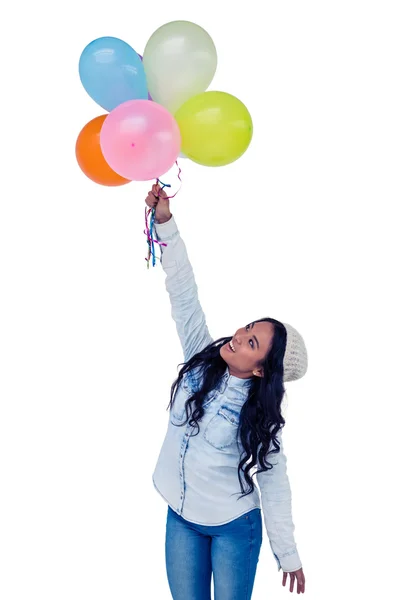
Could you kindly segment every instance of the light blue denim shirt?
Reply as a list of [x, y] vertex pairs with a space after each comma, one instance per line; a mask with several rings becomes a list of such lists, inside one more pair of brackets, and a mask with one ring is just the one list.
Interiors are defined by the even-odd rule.
[[[200, 383], [195, 373], [187, 374], [178, 390], [171, 410], [166, 434], [153, 476], [154, 487], [174, 511], [188, 521], [202, 525], [223, 525], [255, 508], [262, 508], [267, 535], [279, 569], [289, 572], [302, 568], [295, 541], [291, 507], [291, 491], [286, 469], [286, 457], [283, 451], [281, 432], [277, 435], [281, 446], [280, 453], [267, 456], [274, 468], [255, 476], [262, 495], [255, 486], [254, 493], [242, 498], [238, 477], [238, 466], [243, 448], [237, 438], [241, 409], [247, 398], [247, 389], [251, 380], [231, 376], [228, 367], [221, 382], [206, 398], [204, 404], [205, 413], [200, 423], [200, 433], [193, 435], [197, 430], [188, 424], [179, 427], [186, 419], [185, 402]], [[168, 244], [162, 251], [162, 265], [166, 275], [166, 285], [171, 301], [172, 311], [183, 350], [185, 362], [212, 342], [198, 297], [197, 289], [192, 268], [188, 258], [186, 249], [173, 217], [168, 222], [156, 226], [157, 239]]]

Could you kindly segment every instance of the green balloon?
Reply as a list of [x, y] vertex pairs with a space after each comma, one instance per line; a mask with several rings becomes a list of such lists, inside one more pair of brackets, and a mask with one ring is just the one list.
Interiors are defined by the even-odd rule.
[[235, 97], [225, 92], [209, 91], [197, 95], [191, 98], [174, 114], [180, 130], [182, 139], [181, 150], [186, 156], [196, 163], [207, 166], [223, 166], [233, 162], [243, 155], [251, 141], [253, 133], [253, 126], [251, 116], [245, 105]]

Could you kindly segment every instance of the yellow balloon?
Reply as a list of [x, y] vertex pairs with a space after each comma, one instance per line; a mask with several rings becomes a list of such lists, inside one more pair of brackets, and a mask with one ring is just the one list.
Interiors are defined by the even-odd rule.
[[235, 97], [225, 92], [210, 91], [194, 96], [182, 105], [175, 115], [176, 120], [180, 129], [182, 141], [181, 150], [186, 156], [196, 163], [207, 166], [222, 166], [234, 162], [246, 151], [252, 139], [253, 127], [251, 116], [245, 105]]

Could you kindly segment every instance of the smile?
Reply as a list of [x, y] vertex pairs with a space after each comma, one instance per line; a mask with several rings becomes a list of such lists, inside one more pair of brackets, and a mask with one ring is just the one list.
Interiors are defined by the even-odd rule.
[[231, 351], [235, 353], [236, 351], [236, 350], [231, 340], [229, 343], [229, 347]]

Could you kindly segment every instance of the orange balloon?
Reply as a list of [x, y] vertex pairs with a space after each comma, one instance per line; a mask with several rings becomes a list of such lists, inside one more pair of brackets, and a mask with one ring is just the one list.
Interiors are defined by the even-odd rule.
[[75, 149], [77, 161], [81, 169], [86, 176], [96, 183], [106, 186], [121, 186], [131, 181], [122, 177], [110, 168], [103, 155], [100, 144], [100, 132], [105, 119], [109, 115], [102, 115], [95, 118], [86, 124], [81, 131], [78, 136]]

